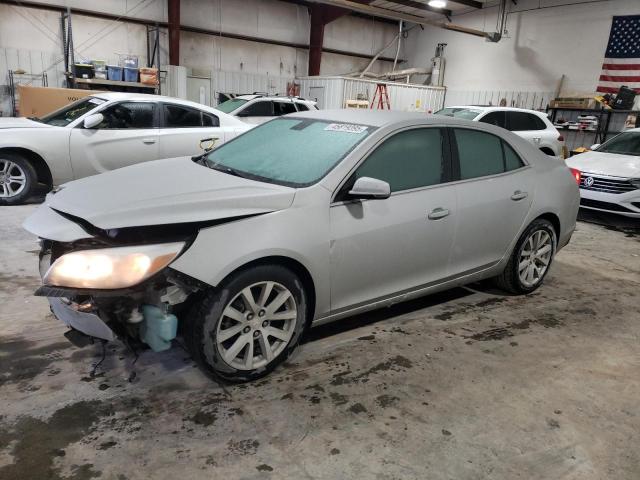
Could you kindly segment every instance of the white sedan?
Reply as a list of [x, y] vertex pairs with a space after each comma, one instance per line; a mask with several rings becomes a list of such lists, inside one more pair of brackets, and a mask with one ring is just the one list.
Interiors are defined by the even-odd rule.
[[509, 107], [479, 106], [454, 106], [445, 108], [435, 113], [452, 117], [492, 124], [511, 131], [523, 138], [547, 155], [563, 158], [564, 138], [550, 121], [546, 114], [535, 110], [524, 109]]
[[162, 96], [110, 92], [88, 96], [41, 118], [0, 118], [0, 205], [21, 204], [32, 195], [37, 185], [42, 184], [49, 188], [73, 180], [138, 163], [159, 159], [197, 154], [200, 150], [199, 143], [203, 138], [213, 138], [216, 146], [253, 127], [232, 116], [201, 104]]
[[579, 184], [581, 197], [580, 206], [587, 209], [603, 211], [640, 219], [640, 127], [619, 134], [603, 144], [592, 146], [592, 151], [573, 156], [566, 161]]

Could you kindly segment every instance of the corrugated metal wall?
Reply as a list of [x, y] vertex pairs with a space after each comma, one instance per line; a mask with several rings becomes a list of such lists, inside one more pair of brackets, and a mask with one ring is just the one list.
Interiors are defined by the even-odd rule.
[[506, 100], [505, 106], [538, 110], [545, 110], [551, 99], [555, 98], [555, 92], [535, 91], [471, 91], [447, 90], [445, 106], [468, 105], [486, 105], [499, 106], [502, 99]]
[[335, 109], [344, 108], [346, 100], [366, 99], [370, 104], [372, 102], [378, 82], [386, 84], [391, 110], [433, 112], [443, 107], [446, 88], [394, 82], [382, 82], [344, 77], [304, 77], [296, 80], [301, 86], [301, 96], [308, 98], [318, 98], [320, 108], [329, 109]]
[[270, 94], [276, 94], [285, 95], [287, 90], [287, 82], [293, 82], [293, 77], [289, 78], [285, 77], [251, 74], [239, 72], [229, 72], [216, 70], [212, 72], [212, 89], [213, 93], [212, 100], [213, 105], [217, 105], [218, 93], [247, 94], [255, 92], [262, 92]]

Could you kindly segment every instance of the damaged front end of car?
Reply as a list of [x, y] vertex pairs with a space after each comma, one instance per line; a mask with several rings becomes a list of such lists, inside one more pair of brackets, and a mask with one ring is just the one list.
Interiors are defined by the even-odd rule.
[[160, 226], [132, 227], [122, 229], [100, 230], [76, 219], [65, 217], [80, 224], [92, 236], [70, 242], [41, 239], [40, 268], [43, 284], [34, 295], [47, 297], [54, 315], [71, 329], [65, 336], [77, 346], [83, 346], [95, 339], [112, 341], [118, 338], [133, 348], [141, 342], [157, 352], [169, 349], [178, 332], [178, 317], [190, 307], [190, 299], [209, 286], [170, 268], [170, 264], [187, 249], [201, 228], [208, 226], [215, 222]]

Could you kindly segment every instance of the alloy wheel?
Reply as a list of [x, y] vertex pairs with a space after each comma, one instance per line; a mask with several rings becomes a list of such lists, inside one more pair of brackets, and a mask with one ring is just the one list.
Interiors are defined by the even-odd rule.
[[10, 160], [0, 158], [0, 198], [11, 198], [21, 193], [24, 189], [26, 187], [27, 179], [25, 171], [16, 163]]
[[528, 288], [535, 286], [542, 280], [551, 262], [553, 251], [553, 238], [547, 231], [540, 229], [532, 232], [526, 240], [523, 245], [520, 253], [518, 269], [519, 278], [522, 284]]
[[264, 281], [246, 287], [231, 300], [225, 307], [217, 327], [216, 338], [217, 349], [223, 360], [230, 366], [240, 370], [253, 370], [267, 365], [285, 349], [293, 336], [297, 319], [297, 307], [294, 295], [284, 286], [274, 281]]

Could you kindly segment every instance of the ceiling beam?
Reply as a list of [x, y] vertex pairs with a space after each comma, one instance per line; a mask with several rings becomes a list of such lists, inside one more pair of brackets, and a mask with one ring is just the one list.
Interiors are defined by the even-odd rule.
[[390, 3], [400, 5], [429, 12], [434, 13], [442, 14], [448, 17], [450, 17], [452, 13], [451, 10], [447, 9], [435, 8], [423, 3], [418, 2], [413, 0], [384, 0]]
[[368, 14], [376, 15], [397, 20], [402, 20], [416, 24], [432, 26], [458, 32], [480, 37], [490, 40], [495, 37], [495, 33], [488, 32], [466, 27], [448, 22], [433, 20], [422, 16], [399, 12], [368, 5], [363, 5], [350, 0], [315, 0], [316, 2], [346, 8]]
[[483, 7], [483, 3], [479, 1], [475, 0], [448, 0], [455, 3], [467, 6], [478, 9], [482, 9]]
[[[390, 19], [368, 14], [365, 14], [361, 12], [350, 11], [348, 15], [361, 18], [371, 19], [373, 18], [374, 20], [382, 23], [389, 24], [397, 25], [397, 21]], [[283, 2], [294, 4], [311, 8], [313, 1], [299, 0], [279, 0]]]

